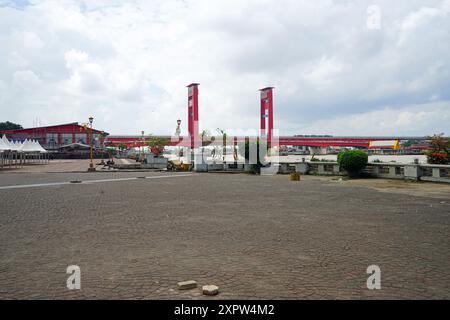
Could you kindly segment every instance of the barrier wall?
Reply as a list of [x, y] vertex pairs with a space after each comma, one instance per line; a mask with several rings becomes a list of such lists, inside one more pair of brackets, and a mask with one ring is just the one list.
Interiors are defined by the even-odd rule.
[[[450, 165], [409, 164], [387, 163], [370, 163], [364, 171], [371, 176], [377, 178], [397, 179], [419, 181], [426, 181], [450, 183]], [[297, 171], [303, 174], [334, 175], [346, 175], [346, 171], [341, 171], [337, 162], [301, 162], [297, 163], [284, 163], [280, 164], [279, 173], [287, 173]]]

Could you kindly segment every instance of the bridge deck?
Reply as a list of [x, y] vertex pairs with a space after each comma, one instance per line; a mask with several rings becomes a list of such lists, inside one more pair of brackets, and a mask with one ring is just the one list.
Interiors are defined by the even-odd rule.
[[[396, 137], [394, 136], [380, 137], [308, 137], [282, 136], [273, 140], [273, 145], [288, 146], [328, 147], [368, 147], [371, 140], [372, 141], [405, 140], [412, 140], [423, 141], [429, 139], [426, 137]], [[125, 144], [129, 147], [138, 147], [144, 145], [142, 136], [109, 136], [105, 142], [110, 146], [117, 146], [121, 144]], [[180, 137], [179, 140], [170, 136], [149, 136], [144, 139], [156, 138], [160, 138], [169, 140], [171, 146], [190, 146], [190, 141], [189, 137]], [[245, 139], [256, 140], [257, 137], [247, 137], [240, 136], [236, 137], [229, 137], [227, 140], [229, 144], [233, 144], [235, 140], [239, 143], [245, 141]], [[216, 138], [219, 144], [222, 140]]]

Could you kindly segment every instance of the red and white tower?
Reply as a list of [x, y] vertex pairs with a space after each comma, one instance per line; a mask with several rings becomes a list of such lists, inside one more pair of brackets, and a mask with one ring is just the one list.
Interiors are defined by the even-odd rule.
[[260, 97], [261, 110], [260, 119], [260, 134], [262, 138], [267, 138], [267, 142], [269, 149], [271, 146], [273, 135], [273, 91], [274, 87], [267, 87], [259, 90], [261, 91]]
[[199, 147], [199, 112], [198, 108], [199, 102], [198, 96], [199, 92], [198, 88], [199, 84], [197, 83], [193, 83], [187, 86], [188, 90], [188, 130], [191, 150], [193, 154], [195, 148]]

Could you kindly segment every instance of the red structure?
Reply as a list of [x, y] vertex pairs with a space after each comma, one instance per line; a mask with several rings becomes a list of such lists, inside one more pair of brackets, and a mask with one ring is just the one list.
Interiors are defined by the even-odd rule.
[[[355, 147], [368, 148], [371, 141], [390, 140], [412, 140], [423, 141], [428, 139], [424, 137], [331, 137], [280, 136], [277, 145], [284, 146], [328, 147]], [[199, 102], [198, 98], [199, 92], [198, 88], [199, 84], [193, 83], [188, 86], [188, 127], [189, 137], [180, 137], [180, 140], [172, 141], [171, 145], [178, 145], [186, 147], [196, 148], [200, 146], [199, 131]], [[268, 146], [273, 146], [273, 130], [274, 126], [273, 109], [273, 87], [267, 87], [260, 90], [260, 137], [267, 137]], [[129, 147], [134, 147], [141, 146], [142, 142], [142, 137], [138, 136], [110, 136], [107, 141], [107, 145], [114, 146], [125, 144]], [[256, 140], [257, 137], [235, 137], [233, 143], [238, 143], [245, 142], [246, 138], [250, 140]], [[170, 136], [161, 136], [161, 138], [170, 139]]]
[[261, 108], [260, 115], [260, 133], [261, 137], [267, 137], [267, 142], [269, 149], [271, 146], [273, 135], [273, 87], [267, 87], [260, 90], [260, 104]]
[[[84, 126], [80, 125], [76, 122], [72, 123], [50, 126], [32, 128], [0, 131], [0, 135], [6, 134], [8, 139], [22, 141], [26, 139], [33, 139], [38, 141], [45, 149], [54, 150], [59, 149], [60, 147], [76, 143], [86, 145], [90, 145], [90, 129], [86, 129]], [[100, 147], [108, 134], [108, 133], [94, 129], [92, 130], [93, 140], [94, 147]]]
[[198, 108], [199, 104], [199, 100], [198, 98], [199, 92], [198, 88], [199, 84], [197, 83], [193, 83], [187, 86], [188, 90], [188, 132], [191, 143], [190, 146], [193, 149], [199, 147], [199, 112]]

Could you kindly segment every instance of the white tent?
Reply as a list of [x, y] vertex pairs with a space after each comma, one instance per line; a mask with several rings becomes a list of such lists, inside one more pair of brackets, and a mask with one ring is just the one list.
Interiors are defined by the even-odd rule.
[[14, 145], [15, 150], [20, 151], [21, 149], [21, 145], [23, 144], [19, 141], [16, 141], [11, 144]]
[[2, 139], [1, 139], [3, 144], [9, 149], [7, 150], [11, 150], [12, 148], [11, 144], [7, 138], [6, 139], [6, 135], [3, 135]]
[[11, 146], [10, 148], [9, 144], [6, 144], [3, 139], [0, 139], [0, 152], [6, 151], [10, 151], [11, 150]]
[[31, 140], [26, 139], [20, 147], [20, 151], [26, 153], [30, 153], [37, 152], [37, 151], [32, 142], [31, 141]]
[[43, 148], [40, 143], [36, 140], [35, 139], [34, 144], [37, 150], [41, 153], [48, 153], [48, 151]]
[[1, 159], [1, 168], [5, 165], [12, 166], [12, 165], [16, 165], [18, 159], [16, 149], [14, 145], [9, 142], [9, 141], [4, 134], [3, 136], [0, 140], [0, 144]]
[[5, 164], [10, 166], [19, 164], [32, 163], [44, 163], [48, 161], [48, 152], [40, 145], [38, 141], [26, 139], [22, 144], [20, 141], [9, 141], [4, 134], [0, 141], [0, 151], [1, 155], [0, 162], [2, 168]]

